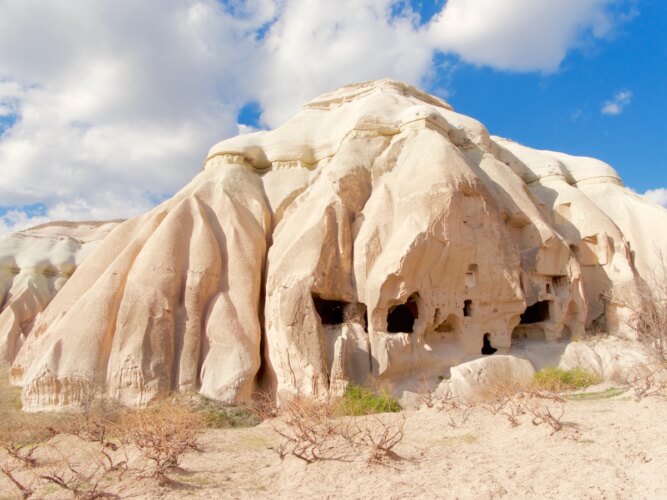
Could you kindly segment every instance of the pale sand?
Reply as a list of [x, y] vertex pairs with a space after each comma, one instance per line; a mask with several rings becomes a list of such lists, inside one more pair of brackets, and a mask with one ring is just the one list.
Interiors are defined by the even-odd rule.
[[[463, 426], [452, 428], [448, 413], [426, 408], [406, 413], [405, 438], [395, 449], [400, 458], [381, 465], [368, 465], [364, 454], [351, 462], [329, 461], [308, 464], [292, 456], [282, 459], [268, 447], [281, 443], [268, 421], [255, 428], [205, 431], [200, 440], [202, 451], [188, 454], [182, 461], [182, 471], [170, 475], [179, 483], [163, 489], [150, 480], [127, 479], [106, 489], [119, 493], [124, 498], [351, 498], [614, 498], [667, 498], [667, 401], [651, 398], [635, 403], [629, 393], [612, 399], [566, 402], [563, 421], [568, 423], [565, 429], [553, 434], [548, 426], [532, 424], [527, 414], [518, 427], [511, 427], [505, 418], [476, 406]], [[59, 489], [51, 487], [38, 493], [39, 498], [71, 498]], [[0, 498], [16, 494], [7, 481], [0, 476]], [[454, 413], [453, 418], [460, 421], [461, 413]]]
[[563, 419], [574, 425], [554, 434], [544, 425], [534, 426], [527, 415], [518, 427], [511, 427], [505, 418], [476, 407], [463, 427], [453, 429], [446, 414], [429, 408], [407, 413], [405, 438], [394, 450], [403, 458], [383, 466], [368, 466], [362, 456], [355, 463], [323, 462], [309, 465], [292, 456], [281, 461], [267, 446], [279, 442], [268, 424], [252, 429], [207, 432], [202, 441], [205, 453], [188, 455], [182, 465], [190, 473], [179, 476], [182, 481], [195, 485], [197, 489], [177, 490], [164, 495], [169, 498], [188, 496], [220, 498], [574, 498], [667, 498], [667, 401], [647, 398], [637, 404], [626, 395], [612, 400], [568, 401]]

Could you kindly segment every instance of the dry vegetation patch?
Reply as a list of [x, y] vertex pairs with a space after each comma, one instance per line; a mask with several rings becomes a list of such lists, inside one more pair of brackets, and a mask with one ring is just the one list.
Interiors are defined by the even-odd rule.
[[281, 405], [278, 411], [278, 416], [272, 422], [272, 428], [282, 439], [279, 445], [271, 448], [283, 459], [289, 454], [310, 464], [319, 461], [352, 461], [365, 456], [367, 463], [381, 463], [388, 459], [400, 458], [392, 450], [404, 438], [405, 414], [399, 413], [400, 407], [397, 402], [389, 397], [387, 391], [381, 391], [377, 394], [363, 388], [350, 386], [341, 398], [331, 400], [321, 401], [305, 398], [296, 398]]

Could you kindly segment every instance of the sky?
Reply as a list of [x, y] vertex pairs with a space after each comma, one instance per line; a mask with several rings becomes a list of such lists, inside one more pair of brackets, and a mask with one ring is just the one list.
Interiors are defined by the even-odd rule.
[[458, 111], [484, 122], [490, 132], [538, 148], [596, 157], [612, 165], [630, 188], [667, 207], [667, 160], [662, 150], [667, 132], [667, 2], [660, 0], [66, 0], [0, 0], [0, 234], [51, 220], [97, 220], [123, 218], [142, 213], [174, 194], [200, 171], [208, 149], [222, 139], [257, 128], [276, 128], [311, 98], [349, 83], [388, 77], [400, 79], [446, 99]]

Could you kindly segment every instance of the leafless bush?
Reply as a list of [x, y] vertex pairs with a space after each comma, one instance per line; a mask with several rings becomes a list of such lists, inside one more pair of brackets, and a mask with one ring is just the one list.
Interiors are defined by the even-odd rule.
[[375, 415], [369, 415], [351, 419], [341, 427], [341, 435], [353, 449], [361, 448], [369, 450], [368, 463], [380, 463], [389, 458], [393, 459], [400, 458], [393, 451], [394, 447], [403, 440], [404, 434], [405, 416], [393, 414], [382, 417]]
[[27, 499], [31, 497], [34, 493], [33, 485], [24, 484], [23, 482], [16, 477], [15, 473], [16, 467], [11, 467], [8, 463], [4, 463], [0, 465], [0, 470], [19, 491], [23, 499]]
[[638, 402], [647, 397], [655, 397], [667, 399], [667, 368], [660, 366], [650, 371], [643, 373], [639, 373], [635, 375], [628, 380], [633, 392], [634, 400]]
[[512, 385], [508, 385], [498, 384], [490, 390], [491, 398], [481, 406], [494, 415], [501, 415], [507, 420], [511, 427], [515, 427], [520, 425], [520, 417], [526, 414], [529, 408], [529, 401], [532, 397], [532, 393], [525, 391], [519, 391]]
[[495, 389], [495, 397], [481, 406], [494, 415], [500, 415], [506, 418], [511, 427], [515, 427], [521, 425], [524, 414], [532, 416], [531, 422], [535, 425], [546, 425], [552, 428], [552, 434], [563, 429], [565, 425], [562, 420], [565, 413], [565, 400], [557, 394], [546, 391], [528, 389], [519, 391], [515, 391], [508, 387], [500, 386]]
[[[55, 426], [30, 430], [16, 439], [6, 439], [1, 442], [3, 450], [0, 471], [11, 482], [25, 499], [35, 495], [47, 485], [52, 485], [70, 493], [74, 498], [89, 499], [116, 497], [108, 489], [124, 477], [156, 479], [160, 484], [171, 483], [168, 473], [177, 467], [184, 454], [191, 450], [197, 450], [197, 437], [203, 429], [203, 416], [186, 407], [165, 405], [159, 407], [136, 411], [126, 410], [122, 413], [93, 410], [69, 417]], [[48, 456], [48, 464], [37, 463], [37, 457]], [[24, 442], [34, 443], [34, 436], [39, 436], [39, 444], [23, 445]], [[128, 457], [130, 453], [133, 458], [131, 466]]]
[[649, 277], [638, 285], [638, 296], [630, 300], [625, 300], [619, 297], [608, 297], [621, 305], [630, 309], [632, 313], [629, 319], [625, 320], [626, 326], [635, 331], [638, 341], [647, 347], [659, 357], [663, 362], [667, 362], [667, 261], [662, 253], [658, 252], [658, 263]]
[[37, 462], [36, 458], [32, 455], [39, 446], [36, 444], [31, 444], [19, 443], [12, 441], [7, 441], [3, 440], [0, 444], [0, 446], [4, 449], [8, 456], [21, 463], [28, 468], [32, 468]]
[[142, 473], [142, 477], [150, 477], [156, 479], [162, 485], [172, 482], [167, 474], [178, 466], [184, 454], [190, 451], [200, 451], [196, 440], [203, 429], [203, 422], [201, 416], [179, 407], [171, 407], [163, 406], [158, 408], [131, 413], [122, 419], [119, 424], [121, 441], [126, 445], [136, 448], [145, 461], [145, 468]]
[[298, 398], [282, 404], [280, 417], [272, 422], [272, 429], [284, 439], [279, 446], [274, 449], [283, 459], [288, 453], [308, 463], [312, 463], [319, 460], [340, 460], [345, 456], [337, 445], [336, 439], [339, 434], [339, 423], [334, 420], [333, 404], [302, 398]]
[[127, 469], [127, 458], [120, 460], [112, 455], [101, 446], [87, 455], [84, 463], [78, 463], [72, 457], [61, 452], [62, 459], [59, 465], [49, 471], [38, 476], [42, 480], [69, 492], [77, 499], [86, 500], [92, 500], [102, 498], [118, 498], [118, 495], [103, 490], [103, 484], [111, 482], [115, 479], [120, 479]]
[[279, 415], [272, 423], [272, 428], [282, 438], [282, 442], [276, 447], [271, 448], [282, 458], [288, 455], [292, 455], [310, 464], [317, 461], [330, 460], [350, 461], [365, 453], [368, 457], [369, 463], [377, 463], [386, 458], [395, 457], [392, 449], [402, 440], [405, 420], [403, 414], [368, 415], [357, 417], [337, 417], [335, 402], [329, 401], [321, 402], [303, 398], [299, 398], [282, 404]]
[[[127, 468], [127, 456], [122, 453], [113, 453], [99, 442], [85, 442], [74, 435], [62, 434], [52, 429], [54, 436], [59, 435], [64, 441], [35, 444], [25, 447], [12, 442], [7, 442], [4, 447], [7, 452], [7, 459], [0, 466], [2, 472], [20, 492], [23, 498], [28, 498], [35, 494], [36, 488], [41, 485], [52, 484], [71, 493], [75, 499], [92, 499], [116, 496], [103, 489], [102, 485], [122, 477]], [[37, 462], [32, 453], [39, 449], [43, 449], [48, 453], [57, 455], [59, 459], [46, 471], [36, 471]]]
[[463, 426], [468, 420], [471, 413], [475, 406], [474, 404], [453, 394], [449, 388], [441, 394], [430, 393], [425, 396], [430, 402], [430, 407], [427, 403], [427, 407], [434, 408], [438, 411], [444, 413], [449, 419], [448, 425], [452, 428], [458, 428]]
[[565, 411], [564, 404], [562, 403], [555, 407], [555, 408], [545, 404], [531, 406], [531, 412], [533, 417], [532, 421], [533, 425], [538, 425], [545, 424], [552, 428], [551, 435], [563, 429], [564, 425], [562, 421]]

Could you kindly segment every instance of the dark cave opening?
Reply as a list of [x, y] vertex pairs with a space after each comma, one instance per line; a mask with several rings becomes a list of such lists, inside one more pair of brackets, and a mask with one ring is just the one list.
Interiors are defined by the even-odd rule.
[[483, 337], [483, 346], [481, 350], [481, 354], [484, 355], [491, 355], [497, 352], [497, 348], [494, 348], [491, 343], [490, 339], [490, 335], [489, 333], [485, 333]]
[[472, 314], [472, 300], [465, 300], [464, 303], [463, 313], [464, 317], [470, 317]]
[[387, 320], [387, 331], [391, 333], [413, 333], [414, 323], [418, 317], [417, 296], [413, 295], [408, 298], [405, 304], [399, 304], [389, 309]]
[[320, 318], [322, 325], [338, 325], [344, 323], [344, 309], [347, 304], [346, 302], [342, 301], [324, 299], [313, 293], [312, 298], [314, 306]]
[[539, 301], [534, 304], [527, 307], [524, 313], [521, 315], [520, 324], [529, 324], [542, 322], [550, 319], [550, 313], [549, 309], [550, 305], [550, 301]]

